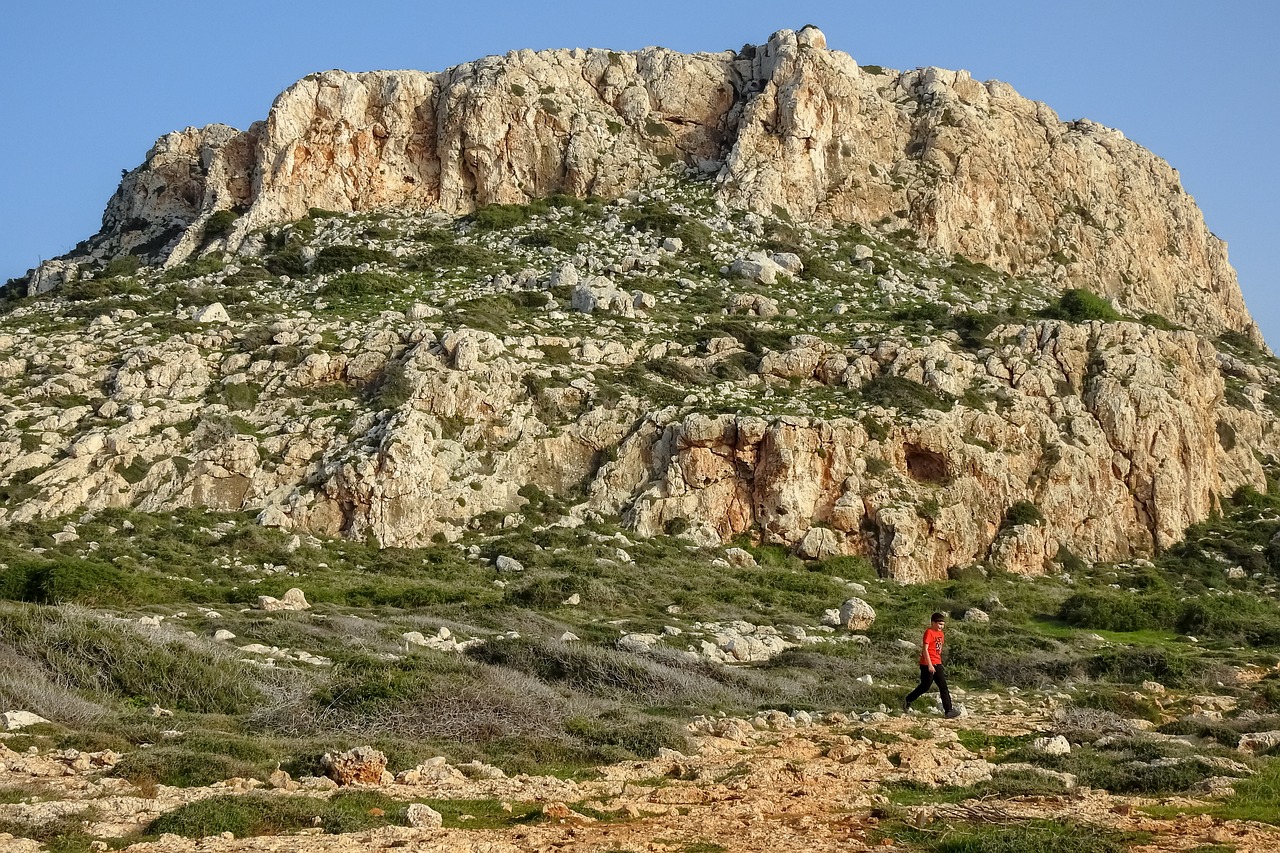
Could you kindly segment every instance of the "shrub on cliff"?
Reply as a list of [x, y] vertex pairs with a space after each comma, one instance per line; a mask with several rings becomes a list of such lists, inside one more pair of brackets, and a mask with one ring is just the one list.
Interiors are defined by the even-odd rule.
[[1115, 321], [1122, 318], [1109, 301], [1085, 289], [1073, 288], [1064, 291], [1056, 303], [1049, 308], [1047, 312], [1050, 317], [1076, 322], [1083, 322], [1092, 320]]

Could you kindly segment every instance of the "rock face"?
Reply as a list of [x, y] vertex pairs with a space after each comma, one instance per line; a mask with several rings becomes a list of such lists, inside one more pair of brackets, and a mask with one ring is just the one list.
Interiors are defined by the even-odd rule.
[[[92, 250], [99, 257], [131, 252], [180, 262], [205, 245], [238, 247], [258, 228], [298, 220], [311, 208], [361, 212], [391, 207], [461, 213], [486, 204], [523, 202], [557, 192], [616, 198], [679, 161], [714, 174], [722, 201], [764, 213], [782, 210], [798, 220], [891, 224], [915, 230], [925, 244], [1019, 275], [1036, 273], [1106, 294], [1134, 315], [1155, 313], [1210, 335], [1232, 330], [1262, 340], [1247, 313], [1223, 243], [1212, 235], [1169, 164], [1109, 129], [1085, 120], [1064, 123], [1044, 104], [1023, 99], [1007, 83], [974, 81], [966, 72], [927, 68], [901, 73], [858, 65], [850, 56], [828, 49], [822, 32], [810, 27], [776, 32], [766, 44], [741, 51], [687, 55], [653, 47], [631, 54], [600, 50], [515, 51], [433, 73], [410, 71], [312, 73], [278, 96], [266, 119], [241, 132], [220, 124], [174, 132], [160, 139], [111, 199]], [[48, 289], [75, 273], [59, 260], [31, 276], [31, 292]], [[212, 218], [221, 211], [243, 212], [231, 226]]]
[[[29, 278], [30, 289], [51, 292], [0, 313], [0, 518], [6, 524], [115, 506], [253, 511], [265, 526], [407, 547], [460, 539], [468, 529], [613, 519], [645, 536], [668, 533], [713, 547], [742, 536], [822, 561], [864, 555], [882, 575], [906, 582], [946, 578], [949, 568], [981, 562], [1032, 575], [1067, 556], [1114, 561], [1167, 548], [1239, 486], [1266, 487], [1265, 462], [1280, 459], [1280, 365], [1260, 347], [1224, 256], [1166, 164], [1116, 134], [1086, 123], [1067, 124], [998, 83], [978, 84], [957, 72], [862, 69], [808, 27], [739, 54], [519, 52], [442, 71], [314, 74], [279, 96], [266, 121], [243, 133], [219, 126], [170, 134], [122, 184], [84, 261], [55, 260]], [[1109, 294], [1127, 318], [1061, 320], [1062, 288], [1083, 284]], [[447, 215], [561, 192], [618, 197], [606, 202], [559, 197], [510, 209], [515, 226]], [[771, 652], [749, 631], [708, 645], [712, 653], [750, 660]], [[169, 269], [112, 263], [119, 252], [166, 261]], [[261, 607], [306, 607], [302, 593]], [[519, 573], [519, 562], [498, 556], [499, 573]], [[307, 214], [312, 207], [377, 215]], [[69, 523], [53, 543], [79, 538]]]
[[[1003, 347], [982, 359], [948, 359], [947, 372], [987, 374], [1011, 390], [1004, 412], [957, 407], [910, 425], [895, 424], [877, 438], [863, 422], [693, 414], [676, 423], [650, 419], [623, 442], [617, 462], [605, 467], [592, 486], [595, 505], [629, 513], [638, 531], [648, 535], [667, 529], [675, 519], [704, 520], [725, 540], [759, 526], [767, 541], [796, 543], [820, 522], [839, 536], [842, 553], [873, 553], [890, 575], [905, 581], [945, 577], [947, 567], [990, 557], [1017, 572], [1039, 573], [1062, 546], [1091, 559], [1111, 559], [1171, 546], [1241, 476], [1257, 487], [1261, 473], [1245, 444], [1226, 440], [1223, 380], [1204, 341], [1192, 334], [1146, 330], [1132, 324], [1047, 324], [1012, 330]], [[1031, 499], [1045, 515], [1044, 525], [1004, 526], [1003, 513], [1019, 499]], [[1262, 425], [1240, 423], [1241, 434], [1261, 434]], [[932, 498], [937, 513], [921, 514], [916, 508]], [[900, 350], [894, 355], [909, 365], [915, 358]]]

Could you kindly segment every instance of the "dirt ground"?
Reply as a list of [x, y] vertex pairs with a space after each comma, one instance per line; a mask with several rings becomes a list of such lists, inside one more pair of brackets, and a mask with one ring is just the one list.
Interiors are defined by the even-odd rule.
[[[993, 765], [958, 742], [961, 728], [1011, 736], [1049, 730], [1054, 702], [1009, 704], [970, 695], [966, 717], [949, 721], [932, 714], [845, 716], [832, 714], [817, 723], [775, 712], [751, 720], [701, 719], [691, 724], [691, 755], [665, 751], [655, 759], [603, 767], [599, 778], [580, 783], [553, 778], [464, 773], [439, 759], [368, 786], [407, 803], [445, 799], [480, 799], [543, 804], [544, 821], [497, 830], [396, 827], [343, 834], [325, 834], [322, 827], [289, 836], [184, 838], [168, 835], [122, 848], [130, 853], [236, 853], [275, 851], [350, 853], [397, 848], [423, 853], [506, 853], [512, 851], [675, 853], [779, 853], [907, 849], [880, 820], [886, 803], [881, 784], [908, 781], [924, 785], [970, 785], [987, 778]], [[0, 748], [0, 791], [17, 787], [39, 795], [0, 808], [0, 817], [11, 823], [37, 823], [93, 805], [99, 821], [86, 829], [95, 837], [123, 839], [165, 812], [200, 798], [258, 789], [283, 797], [327, 797], [336, 787], [329, 779], [288, 780], [278, 774], [274, 789], [249, 780], [232, 780], [205, 788], [136, 790], [126, 781], [100, 777], [102, 769], [119, 759], [110, 753], [19, 753]], [[1187, 850], [1215, 844], [1244, 853], [1280, 851], [1280, 828], [1187, 814], [1161, 821], [1144, 814], [1144, 806], [1160, 805], [1191, 810], [1203, 800], [1126, 797], [1078, 786], [1061, 795], [899, 807], [919, 830], [942, 834], [959, 821], [1006, 825], [1032, 818], [1065, 819], [1151, 834], [1150, 843], [1132, 848], [1136, 853]], [[44, 849], [34, 841], [0, 834], [0, 848], [8, 853], [32, 853]]]

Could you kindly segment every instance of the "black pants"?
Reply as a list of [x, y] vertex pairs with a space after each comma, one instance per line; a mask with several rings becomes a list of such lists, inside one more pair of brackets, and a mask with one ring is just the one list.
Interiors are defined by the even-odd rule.
[[904, 699], [904, 704], [908, 706], [930, 689], [933, 684], [937, 684], [944, 710], [948, 712], [952, 710], [952, 702], [947, 685], [944, 665], [936, 664], [932, 673], [926, 665], [920, 665], [920, 684]]

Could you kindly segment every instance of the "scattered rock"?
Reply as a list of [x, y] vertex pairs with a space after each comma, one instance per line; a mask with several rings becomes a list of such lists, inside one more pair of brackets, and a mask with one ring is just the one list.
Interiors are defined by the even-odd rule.
[[409, 826], [417, 828], [440, 828], [443, 824], [443, 817], [439, 812], [427, 805], [419, 803], [414, 803], [409, 805], [406, 811], [406, 818]]
[[227, 323], [231, 320], [221, 302], [215, 302], [209, 305], [199, 308], [192, 312], [191, 318], [196, 322], [204, 324]]
[[13, 710], [0, 714], [0, 723], [6, 731], [15, 731], [30, 726], [50, 723], [47, 719], [30, 712], [18, 710]]
[[393, 781], [392, 777], [386, 770], [387, 758], [383, 753], [369, 746], [361, 746], [339, 754], [325, 753], [321, 762], [326, 771], [326, 775], [339, 785], [366, 784], [377, 785]]
[[498, 555], [495, 561], [495, 566], [498, 572], [503, 573], [515, 573], [524, 571], [524, 567], [522, 563], [515, 559], [505, 555]]
[[311, 609], [302, 590], [295, 587], [289, 589], [280, 600], [268, 595], [259, 596], [258, 603], [259, 608], [267, 612], [290, 611], [303, 611]]
[[1071, 747], [1069, 741], [1062, 735], [1047, 737], [1040, 737], [1033, 740], [1031, 746], [1034, 751], [1047, 755], [1053, 756], [1066, 755], [1071, 753]]
[[871, 628], [876, 618], [875, 610], [865, 601], [855, 597], [847, 600], [840, 606], [838, 626], [851, 631], [865, 631]]

